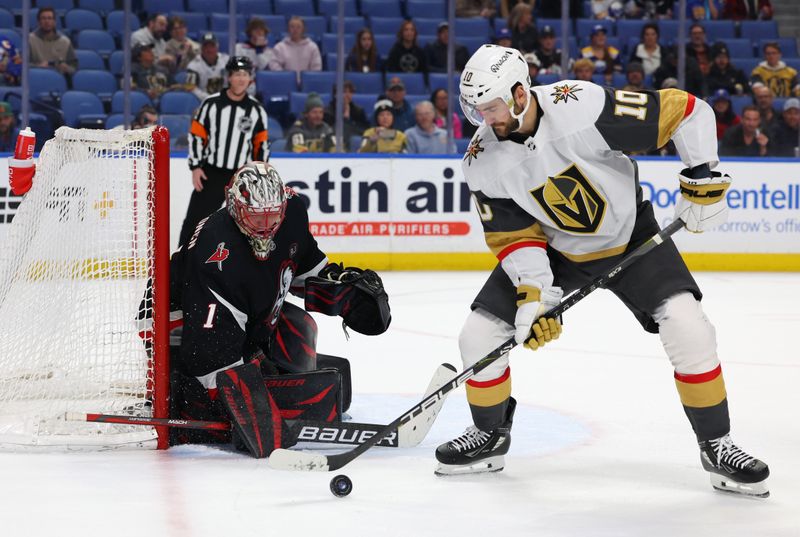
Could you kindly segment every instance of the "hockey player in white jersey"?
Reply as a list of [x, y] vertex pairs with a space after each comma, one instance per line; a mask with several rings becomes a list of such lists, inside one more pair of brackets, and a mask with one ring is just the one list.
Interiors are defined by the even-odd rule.
[[[723, 223], [727, 217], [725, 194], [731, 179], [712, 170], [718, 165], [714, 115], [708, 104], [681, 90], [629, 92], [572, 80], [531, 88], [526, 61], [517, 50], [485, 44], [468, 61], [460, 80], [461, 106], [467, 118], [479, 127], [463, 159], [463, 171], [480, 213], [487, 244], [500, 261], [475, 299], [458, 341], [465, 368], [470, 366], [513, 335], [518, 343], [533, 351], [558, 338], [562, 331], [560, 319], [538, 317], [559, 303], [562, 295], [583, 286], [659, 230], [650, 202], [643, 199], [635, 162], [622, 152], [644, 151], [673, 141], [685, 167], [678, 176], [681, 193], [676, 212], [690, 232], [702, 232]], [[699, 443], [702, 465], [717, 489], [757, 496], [767, 496], [768, 466], [731, 442], [726, 390], [716, 347], [715, 330], [701, 309], [701, 293], [671, 239], [642, 258], [609, 283], [608, 288], [629, 308], [645, 330], [658, 334], [674, 369], [674, 379], [683, 407]], [[465, 383], [474, 424], [461, 436], [437, 447], [438, 475], [502, 470], [510, 442], [510, 431], [514, 409], [509, 362], [507, 354]]]

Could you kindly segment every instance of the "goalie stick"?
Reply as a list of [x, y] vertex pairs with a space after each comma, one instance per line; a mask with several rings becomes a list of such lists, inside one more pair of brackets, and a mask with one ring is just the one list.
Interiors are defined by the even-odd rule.
[[[381, 441], [383, 435], [388, 435], [395, 429], [409, 422], [432, 405], [438, 404], [447, 393], [456, 388], [481, 371], [516, 346], [516, 340], [512, 337], [437, 390], [426, 397], [416, 405], [384, 427], [382, 431], [363, 443], [352, 449], [344, 452], [330, 455], [278, 448], [269, 455], [268, 463], [273, 469], [312, 471], [335, 471], [348, 464]], [[664, 242], [668, 238], [684, 226], [682, 219], [677, 219], [668, 226], [654, 235], [628, 254], [615, 266], [609, 271], [599, 276], [564, 299], [561, 303], [544, 314], [549, 317], [559, 316], [595, 290], [604, 285], [641, 257]]]
[[[385, 427], [383, 424], [374, 424], [350, 422], [328, 422], [317, 420], [298, 420], [286, 420], [294, 442], [348, 445], [358, 445], [383, 432]], [[163, 426], [194, 429], [228, 431], [231, 427], [230, 422], [196, 420], [172, 418], [159, 418], [93, 413], [78, 413], [70, 412], [65, 414], [65, 421], [79, 421], [149, 426]], [[419, 415], [413, 420], [391, 431], [375, 444], [382, 447], [391, 447], [408, 448], [417, 446], [427, 435], [434, 422], [443, 403], [443, 398], [441, 404], [425, 413]], [[457, 371], [451, 364], [441, 364], [435, 372], [425, 393], [426, 397], [442, 386]]]

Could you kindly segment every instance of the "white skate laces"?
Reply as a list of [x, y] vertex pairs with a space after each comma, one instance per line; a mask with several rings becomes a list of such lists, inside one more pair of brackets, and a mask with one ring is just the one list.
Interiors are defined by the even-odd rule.
[[455, 439], [450, 442], [453, 447], [462, 452], [468, 450], [478, 447], [490, 438], [490, 434], [480, 430], [471, 424], [461, 436]]
[[716, 456], [716, 465], [719, 466], [722, 461], [729, 465], [741, 470], [747, 467], [755, 458], [746, 453], [732, 442], [729, 434], [720, 438], [710, 441], [711, 446]]

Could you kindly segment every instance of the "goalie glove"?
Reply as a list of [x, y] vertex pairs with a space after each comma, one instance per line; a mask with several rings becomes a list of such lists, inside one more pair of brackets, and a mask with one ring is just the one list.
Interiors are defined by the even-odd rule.
[[700, 233], [725, 223], [728, 216], [728, 206], [725, 194], [731, 182], [730, 176], [715, 172], [711, 172], [707, 164], [688, 169], [684, 169], [679, 175], [681, 196], [676, 203], [675, 219], [680, 218], [684, 223], [686, 229], [691, 232]]
[[517, 287], [517, 312], [515, 318], [515, 341], [534, 351], [546, 343], [559, 338], [562, 330], [560, 319], [551, 317], [540, 317], [545, 313], [559, 304], [564, 292], [558, 287], [551, 287], [543, 290], [534, 285], [522, 283]]

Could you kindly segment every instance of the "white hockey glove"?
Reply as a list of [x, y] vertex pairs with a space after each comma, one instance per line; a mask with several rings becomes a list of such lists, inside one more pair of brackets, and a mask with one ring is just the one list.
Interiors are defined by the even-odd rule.
[[534, 351], [546, 343], [558, 338], [562, 330], [560, 318], [548, 318], [540, 316], [559, 304], [563, 295], [562, 289], [558, 287], [552, 287], [542, 290], [535, 286], [522, 283], [517, 287], [517, 311], [515, 319], [515, 341]]
[[677, 201], [676, 205], [675, 218], [683, 220], [686, 229], [691, 232], [700, 233], [725, 223], [728, 216], [728, 206], [726, 198], [726, 192], [732, 180], [729, 175], [711, 171], [706, 164], [690, 169], [685, 169], [679, 174], [681, 196]]

